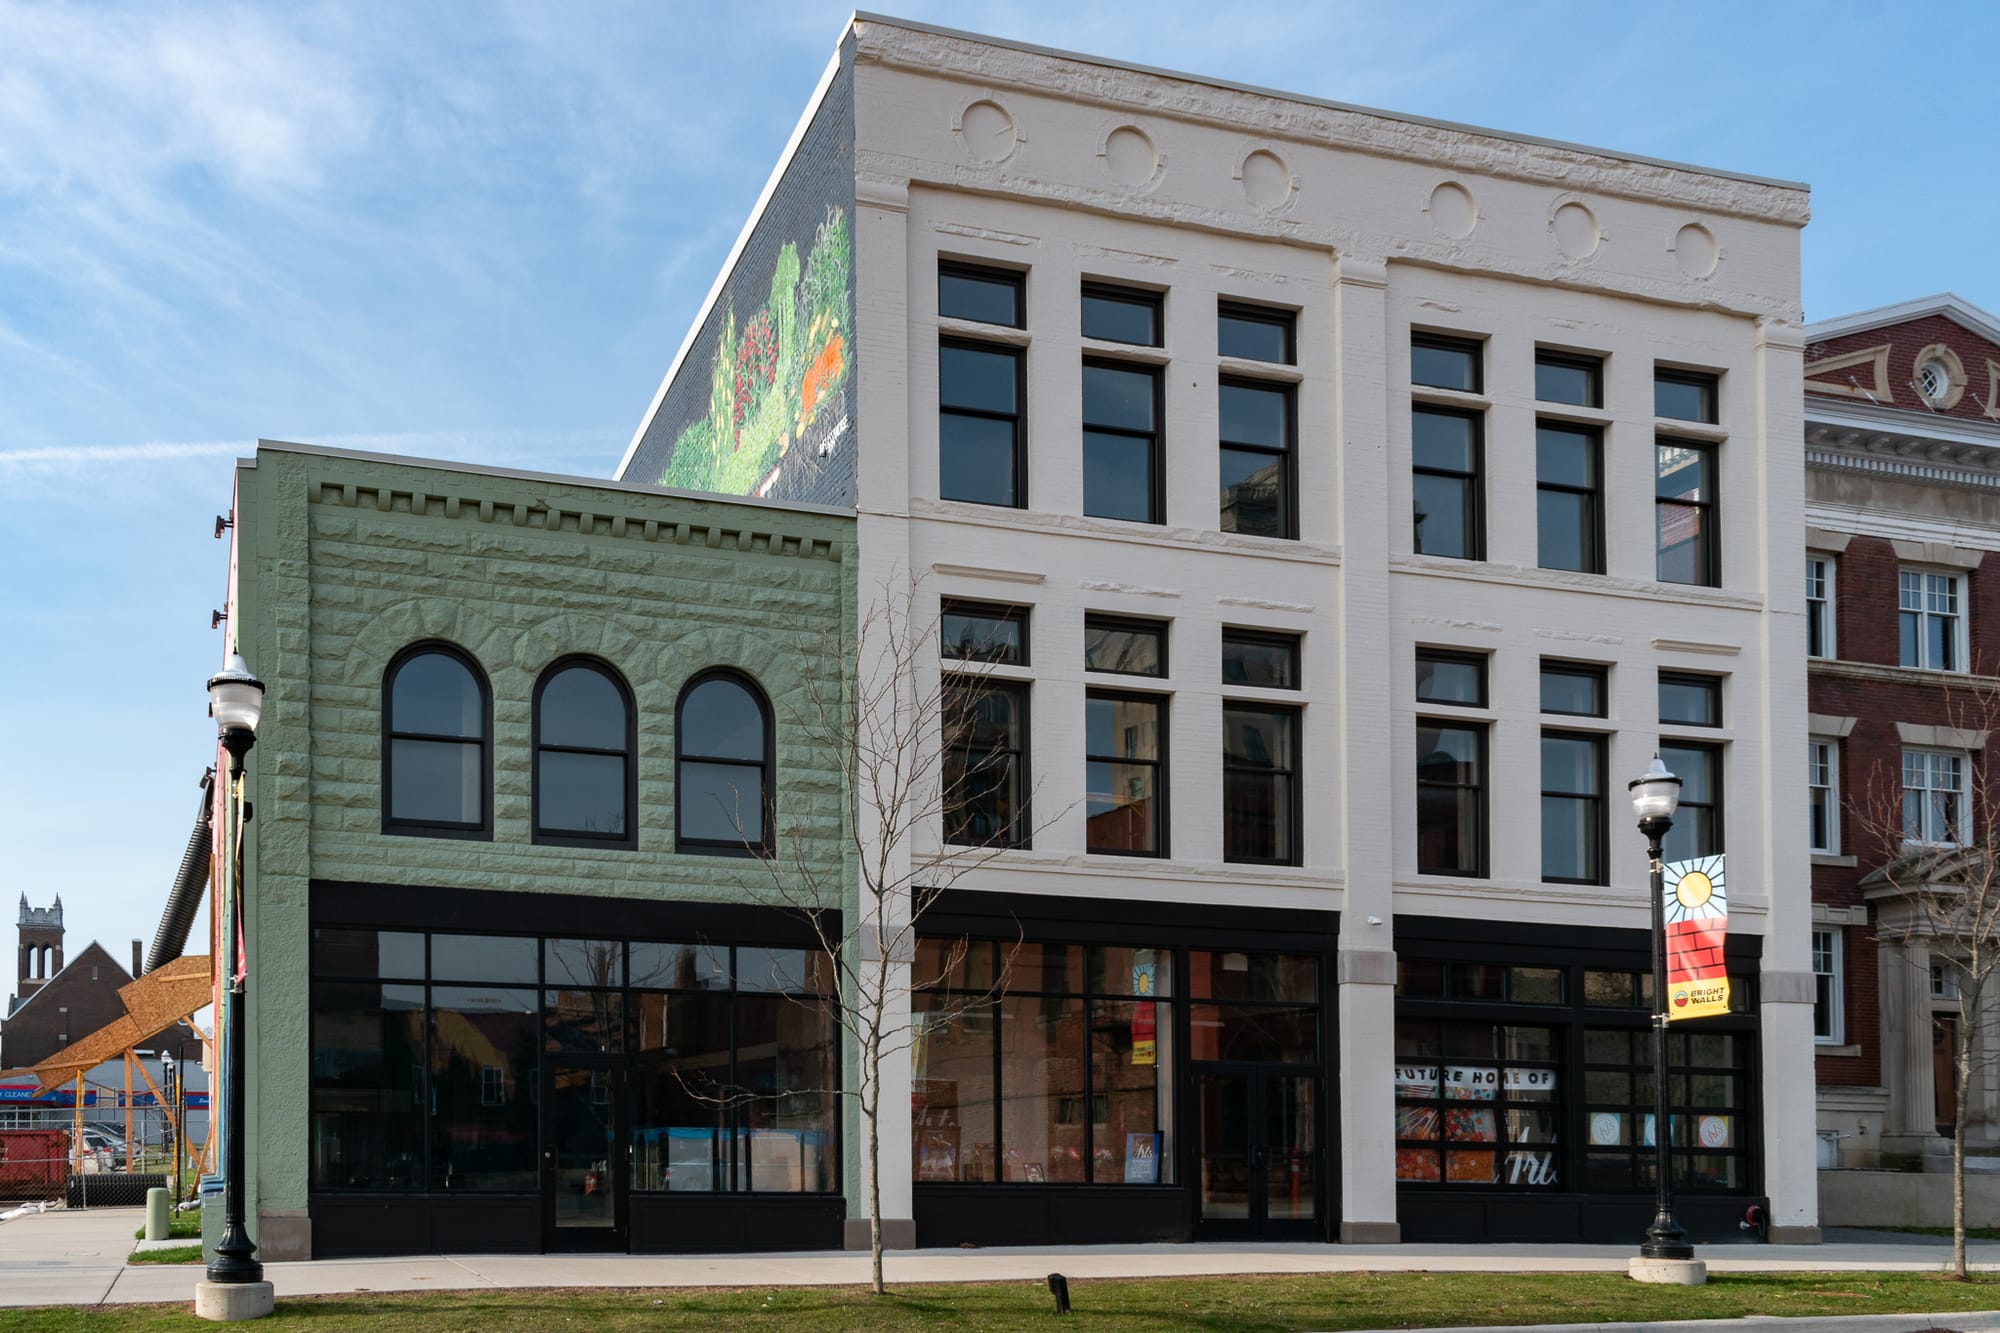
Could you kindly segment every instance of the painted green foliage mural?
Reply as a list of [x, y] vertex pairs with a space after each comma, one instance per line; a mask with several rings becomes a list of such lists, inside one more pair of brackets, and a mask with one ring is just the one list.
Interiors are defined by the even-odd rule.
[[739, 316], [732, 293], [715, 347], [710, 373], [709, 411], [680, 431], [659, 481], [664, 486], [739, 495], [767, 495], [783, 472], [789, 455], [798, 461], [832, 451], [850, 429], [846, 390], [852, 362], [850, 227], [845, 210], [833, 206], [818, 227], [802, 266], [796, 244], [785, 243], [774, 264], [767, 304]]

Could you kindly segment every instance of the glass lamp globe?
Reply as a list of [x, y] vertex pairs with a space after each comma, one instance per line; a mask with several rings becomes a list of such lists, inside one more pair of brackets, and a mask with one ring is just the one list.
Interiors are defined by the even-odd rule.
[[258, 724], [265, 687], [251, 672], [242, 656], [232, 652], [222, 671], [209, 680], [208, 686], [211, 702], [211, 712], [220, 731], [239, 728], [254, 732]]
[[1641, 820], [1671, 818], [1677, 809], [1681, 780], [1667, 769], [1657, 753], [1647, 772], [1628, 784], [1637, 817]]

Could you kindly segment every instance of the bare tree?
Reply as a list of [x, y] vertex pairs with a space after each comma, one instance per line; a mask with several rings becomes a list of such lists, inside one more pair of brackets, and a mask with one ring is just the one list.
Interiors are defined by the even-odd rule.
[[[773, 902], [808, 921], [827, 982], [822, 999], [801, 998], [820, 1007], [856, 1055], [856, 1077], [835, 1082], [861, 1113], [873, 1291], [884, 1292], [880, 1115], [891, 1062], [909, 1057], [923, 1025], [938, 1026], [996, 1002], [1006, 980], [1009, 951], [988, 990], [937, 997], [919, 1024], [909, 1018], [912, 997], [961, 973], [968, 946], [964, 940], [942, 944], [919, 959], [917, 924], [942, 895], [1030, 832], [1030, 783], [1007, 736], [1019, 733], [1018, 696], [996, 686], [992, 673], [997, 645], [970, 639], [954, 644], [948, 671], [940, 668], [941, 617], [928, 613], [921, 579], [890, 578], [858, 614], [851, 644], [839, 632], [799, 633], [803, 688], [789, 725], [797, 742], [816, 748], [835, 768], [843, 813], [842, 856], [830, 857], [804, 826], [779, 829], [773, 851], [763, 856]], [[689, 1087], [693, 1094], [718, 1106], [751, 1100], [741, 1089]], [[755, 824], [730, 812], [740, 830]]]
[[[1906, 753], [1900, 765], [1881, 764], [1869, 776], [1865, 796], [1855, 805], [1863, 838], [1876, 844], [1881, 863], [1859, 885], [1877, 904], [1877, 937], [1909, 966], [1924, 967], [1926, 986], [1938, 964], [1955, 986], [1955, 1027], [1950, 1055], [1954, 1072], [1952, 1146], [1954, 1276], [1967, 1279], [1965, 1174], [1971, 1087], [1994, 1064], [1995, 978], [2000, 969], [2000, 776], [1980, 762], [1984, 739], [2000, 727], [2000, 678], [1971, 676], [1945, 684], [1944, 709], [1949, 731], [1968, 741], [1965, 754]], [[1924, 1042], [1930, 1014], [1912, 1014], [1905, 1041]]]

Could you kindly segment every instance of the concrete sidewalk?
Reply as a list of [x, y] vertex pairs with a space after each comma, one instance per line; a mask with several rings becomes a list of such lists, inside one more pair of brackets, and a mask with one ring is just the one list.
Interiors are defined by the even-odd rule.
[[125, 1270], [125, 1259], [134, 1246], [134, 1232], [144, 1225], [144, 1208], [95, 1208], [54, 1211], [26, 1216], [0, 1224], [0, 1305], [97, 1304], [107, 1299]]

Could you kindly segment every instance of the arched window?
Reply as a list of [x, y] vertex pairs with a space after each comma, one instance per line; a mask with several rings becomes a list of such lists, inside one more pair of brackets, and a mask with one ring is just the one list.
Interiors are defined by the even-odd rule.
[[717, 670], [699, 674], [683, 689], [676, 716], [678, 813], [675, 845], [680, 850], [732, 855], [767, 854], [773, 849], [772, 815], [773, 738], [768, 704], [752, 682], [734, 672]]
[[552, 665], [538, 683], [534, 703], [534, 840], [560, 844], [634, 846], [636, 821], [634, 779], [634, 711], [626, 684], [607, 666], [590, 660], [571, 658]]
[[406, 650], [390, 664], [384, 683], [383, 829], [385, 833], [472, 838], [490, 837], [491, 733], [491, 696], [485, 677], [473, 660], [455, 647], [426, 643]]

